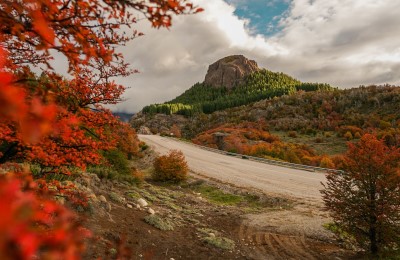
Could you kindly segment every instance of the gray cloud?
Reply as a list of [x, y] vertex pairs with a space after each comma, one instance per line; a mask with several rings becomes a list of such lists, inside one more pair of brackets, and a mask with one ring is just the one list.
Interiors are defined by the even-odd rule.
[[178, 95], [195, 83], [203, 81], [208, 65], [222, 57], [233, 54], [242, 54], [257, 61], [260, 66], [276, 71], [281, 71], [292, 75], [304, 81], [325, 82], [341, 87], [353, 87], [363, 84], [400, 84], [400, 26], [400, 17], [397, 13], [400, 7], [400, 2], [391, 0], [333, 0], [329, 1], [321, 0], [310, 1], [306, 0], [293, 0], [290, 9], [280, 23], [282, 31], [273, 37], [253, 36], [246, 30], [246, 21], [240, 19], [234, 15], [234, 7], [221, 0], [196, 0], [195, 2], [207, 10], [203, 13], [194, 15], [178, 17], [170, 30], [157, 30], [149, 28], [146, 22], [138, 23], [138, 29], [144, 32], [145, 36], [135, 40], [123, 49], [124, 54], [133, 67], [139, 69], [141, 73], [117, 80], [130, 88], [125, 95], [127, 101], [114, 107], [114, 110], [136, 112], [147, 104], [167, 101]]

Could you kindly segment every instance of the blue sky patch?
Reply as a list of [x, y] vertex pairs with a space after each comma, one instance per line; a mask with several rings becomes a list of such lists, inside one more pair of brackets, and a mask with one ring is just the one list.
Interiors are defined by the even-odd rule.
[[253, 35], [258, 34], [269, 36], [273, 35], [281, 30], [278, 25], [280, 19], [289, 8], [291, 0], [224, 0], [228, 3], [236, 7], [235, 14], [240, 18], [248, 19], [251, 22], [248, 24], [248, 28]]

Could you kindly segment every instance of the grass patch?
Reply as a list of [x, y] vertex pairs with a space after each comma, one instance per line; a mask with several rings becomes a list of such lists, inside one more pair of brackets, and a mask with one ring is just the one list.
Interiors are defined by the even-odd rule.
[[[318, 155], [324, 155], [322, 154], [332, 155], [330, 156], [344, 153], [347, 149], [347, 140], [336, 136], [336, 133], [332, 132], [319, 132], [315, 135], [309, 135], [305, 134], [297, 133], [296, 137], [291, 137], [289, 132], [281, 131], [269, 131], [274, 135], [278, 136], [283, 142], [299, 144], [304, 144], [310, 147], [315, 150]], [[321, 142], [320, 143], [316, 142], [316, 138], [320, 138]]]
[[341, 227], [334, 223], [325, 223], [327, 224], [323, 224], [323, 227], [328, 230], [335, 234], [339, 241], [341, 241], [345, 247], [346, 248], [350, 249], [355, 250], [356, 241], [354, 237], [350, 234], [343, 230], [342, 229]]
[[189, 189], [195, 192], [200, 193], [202, 197], [206, 198], [210, 202], [218, 205], [229, 206], [234, 206], [239, 207], [243, 210], [247, 212], [252, 212], [261, 210], [267, 208], [290, 208], [293, 206], [291, 202], [284, 198], [267, 197], [263, 196], [261, 197], [255, 194], [247, 193], [235, 193], [223, 190], [213, 185], [207, 184], [203, 181], [196, 181], [187, 185], [183, 188]]
[[122, 203], [123, 201], [122, 197], [121, 197], [117, 194], [114, 192], [110, 192], [109, 195], [110, 199], [115, 202]]
[[122, 182], [127, 182], [128, 184], [135, 185], [137, 186], [141, 184], [142, 181], [134, 176], [129, 174], [122, 174], [120, 173], [116, 170], [110, 167], [102, 165], [96, 165], [94, 166], [89, 166], [87, 170], [87, 172], [93, 173], [97, 175], [100, 179], [104, 179], [115, 180]]
[[158, 229], [165, 231], [169, 231], [174, 230], [174, 226], [169, 220], [161, 218], [160, 216], [156, 215], [149, 215], [144, 218], [145, 222], [153, 226]]
[[212, 203], [219, 205], [236, 206], [240, 206], [244, 210], [250, 212], [256, 211], [265, 208], [275, 207], [279, 204], [287, 203], [287, 201], [271, 198], [269, 198], [262, 200], [258, 195], [246, 193], [238, 194], [230, 192], [225, 191], [215, 186], [207, 184], [203, 182], [195, 182], [190, 185], [186, 188], [189, 188], [196, 192], [200, 193], [201, 195]]
[[211, 202], [222, 205], [237, 205], [245, 200], [246, 199], [242, 196], [224, 192], [216, 187], [203, 184], [200, 185], [194, 188], [194, 190], [200, 193]]
[[207, 242], [207, 243], [216, 247], [219, 248], [226, 250], [233, 250], [235, 246], [235, 242], [233, 240], [223, 237], [213, 237], [209, 236], [204, 238], [203, 241]]
[[204, 235], [202, 240], [209, 244], [221, 249], [228, 250], [233, 250], [235, 246], [235, 242], [232, 240], [225, 237], [220, 236], [220, 234], [218, 231], [208, 228], [199, 228], [196, 230], [202, 234], [200, 235]]

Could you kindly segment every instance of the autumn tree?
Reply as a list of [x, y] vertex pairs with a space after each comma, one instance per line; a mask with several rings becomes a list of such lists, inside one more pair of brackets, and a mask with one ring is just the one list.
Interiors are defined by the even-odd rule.
[[[119, 140], [114, 134], [120, 125], [102, 105], [118, 103], [125, 88], [114, 81], [115, 77], [126, 76], [135, 71], [130, 69], [120, 53], [115, 52], [117, 47], [140, 35], [132, 26], [137, 21], [139, 12], [157, 28], [171, 26], [172, 14], [182, 14], [202, 11], [185, 0], [155, 0], [141, 1], [115, 0], [2, 0], [0, 4], [0, 184], [0, 210], [2, 214], [0, 221], [0, 259], [30, 259], [34, 258], [55, 259], [78, 259], [83, 249], [82, 244], [84, 235], [74, 221], [73, 214], [43, 195], [42, 190], [38, 189], [38, 181], [31, 180], [31, 174], [27, 181], [18, 174], [5, 168], [4, 163], [11, 161], [31, 161], [41, 164], [48, 169], [72, 165], [84, 168], [87, 163], [99, 159], [96, 150], [107, 149], [117, 146], [130, 153], [136, 150], [122, 144], [124, 140]], [[67, 80], [58, 75], [51, 65], [55, 52], [66, 57], [69, 75]], [[40, 77], [32, 72], [33, 66], [45, 70]], [[132, 136], [134, 132], [127, 134]]]
[[322, 193], [326, 208], [331, 214], [335, 223], [344, 231], [353, 236], [360, 246], [370, 250], [374, 255], [386, 248], [399, 248], [400, 242], [400, 149], [387, 146], [384, 141], [371, 134], [365, 134], [357, 144], [348, 143], [349, 148], [344, 156], [340, 167], [342, 171], [329, 173]]
[[[0, 100], [4, 100], [3, 104], [15, 107], [17, 103], [22, 105], [17, 118], [0, 118], [0, 126], [3, 131], [0, 135], [0, 164], [8, 161], [27, 160], [42, 165], [46, 172], [54, 172], [71, 165], [84, 168], [88, 163], [96, 163], [100, 160], [98, 151], [115, 148], [118, 144], [130, 154], [137, 148], [127, 147], [117, 140], [116, 132], [121, 126], [102, 105], [120, 103], [125, 87], [116, 83], [113, 78], [127, 76], [136, 71], [129, 68], [121, 53], [116, 52], [116, 48], [141, 35], [133, 26], [137, 22], [140, 12], [155, 28], [171, 26], [172, 15], [192, 13], [202, 11], [185, 0], [160, 1], [156, 0], [145, 1], [67, 0], [24, 0], [20, 1], [7, 0], [0, 2], [0, 38], [2, 49], [2, 71], [7, 74], [4, 81], [7, 85], [2, 87]], [[51, 66], [51, 62], [57, 52], [66, 58], [69, 74], [68, 79], [59, 76]], [[31, 67], [38, 67], [44, 70], [40, 78], [31, 71]]]

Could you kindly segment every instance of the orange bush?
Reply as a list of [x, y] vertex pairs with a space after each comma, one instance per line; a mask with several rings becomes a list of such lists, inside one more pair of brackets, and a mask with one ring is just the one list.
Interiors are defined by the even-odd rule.
[[175, 123], [170, 129], [170, 133], [175, 137], [180, 138], [182, 137], [181, 130]]
[[188, 176], [188, 166], [184, 156], [182, 152], [177, 150], [172, 150], [169, 154], [160, 156], [156, 158], [154, 162], [154, 166], [153, 179], [157, 181], [169, 181], [178, 182], [186, 180]]
[[345, 133], [347, 134], [344, 135], [344, 139], [345, 137], [348, 141], [353, 139], [353, 136], [351, 132], [349, 131]]
[[323, 168], [335, 169], [335, 165], [332, 160], [333, 159], [331, 159], [327, 156], [322, 156], [320, 163], [320, 165], [319, 166]]

